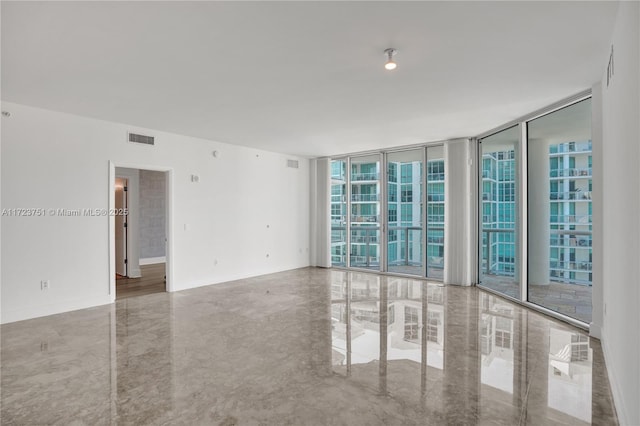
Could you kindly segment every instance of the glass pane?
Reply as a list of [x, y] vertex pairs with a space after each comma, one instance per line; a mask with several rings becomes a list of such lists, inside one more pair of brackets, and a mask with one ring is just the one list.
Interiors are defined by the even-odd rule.
[[481, 222], [480, 239], [482, 243], [480, 270], [480, 279], [482, 285], [515, 298], [520, 298], [520, 288], [518, 276], [518, 251], [517, 230], [519, 225], [517, 217], [518, 197], [518, 181], [517, 176], [518, 162], [519, 126], [514, 126], [481, 140], [480, 146], [482, 163], [481, 191]]
[[332, 266], [346, 266], [346, 238], [347, 234], [346, 227], [347, 203], [346, 196], [346, 160], [335, 160], [331, 162], [331, 254]]
[[427, 213], [427, 276], [433, 278], [443, 279], [444, 271], [444, 234], [445, 212], [445, 171], [444, 150], [443, 146], [427, 147], [427, 195], [426, 199]]
[[588, 323], [591, 319], [592, 252], [591, 188], [592, 184], [591, 100], [587, 99], [539, 118], [528, 123], [528, 221], [529, 231], [528, 254], [528, 301]]
[[378, 154], [364, 157], [356, 157], [351, 159], [351, 214], [350, 223], [351, 229], [350, 266], [355, 267], [379, 270], [380, 266], [380, 158]]
[[387, 154], [387, 168], [388, 186], [387, 190], [388, 218], [387, 271], [424, 276], [423, 259], [422, 200], [422, 183], [423, 179], [422, 162], [423, 150], [414, 150]]

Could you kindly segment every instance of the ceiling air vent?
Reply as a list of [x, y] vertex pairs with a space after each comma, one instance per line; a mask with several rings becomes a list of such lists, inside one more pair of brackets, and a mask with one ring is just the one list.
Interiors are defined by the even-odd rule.
[[291, 168], [295, 168], [295, 169], [299, 168], [299, 164], [298, 160], [294, 160], [288, 159], [287, 162], [287, 167]]
[[138, 143], [148, 145], [154, 145], [154, 138], [153, 136], [149, 136], [131, 133], [129, 133], [129, 142]]

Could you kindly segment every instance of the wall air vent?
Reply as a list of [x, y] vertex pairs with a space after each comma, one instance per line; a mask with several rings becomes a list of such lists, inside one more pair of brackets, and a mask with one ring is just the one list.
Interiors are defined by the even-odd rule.
[[288, 159], [287, 162], [287, 167], [292, 168], [299, 168], [299, 164], [298, 160], [294, 160]]
[[141, 144], [150, 145], [154, 145], [154, 138], [153, 136], [149, 136], [131, 133], [128, 134], [129, 138], [129, 142], [137, 143]]

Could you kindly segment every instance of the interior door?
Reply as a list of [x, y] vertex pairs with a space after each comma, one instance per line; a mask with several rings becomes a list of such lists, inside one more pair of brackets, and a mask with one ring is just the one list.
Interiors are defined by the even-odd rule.
[[[116, 274], [123, 276], [128, 276], [127, 265], [127, 215], [119, 214], [115, 214], [115, 236], [116, 252], [115, 256], [116, 260]], [[116, 178], [115, 191], [115, 203], [116, 213], [120, 213], [127, 210], [127, 179], [121, 178]]]

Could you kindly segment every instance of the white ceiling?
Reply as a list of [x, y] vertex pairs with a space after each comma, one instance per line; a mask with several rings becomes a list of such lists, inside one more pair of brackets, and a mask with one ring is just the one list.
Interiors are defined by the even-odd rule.
[[[150, 2], [2, 2], [1, 61], [3, 100], [182, 134], [285, 153], [313, 156], [329, 155], [476, 135], [537, 109], [588, 88], [602, 76], [618, 2]], [[384, 48], [396, 47], [398, 67], [394, 72], [384, 71]]]

